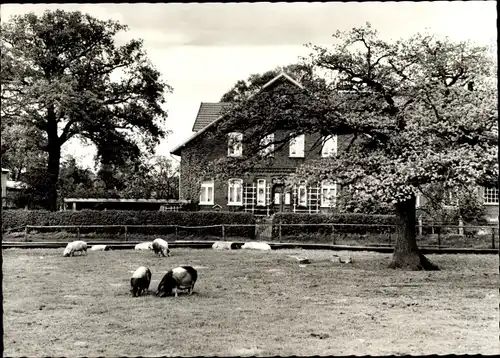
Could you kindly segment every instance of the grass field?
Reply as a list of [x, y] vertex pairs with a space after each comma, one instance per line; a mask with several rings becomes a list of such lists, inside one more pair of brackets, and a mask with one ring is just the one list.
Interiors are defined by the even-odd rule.
[[[103, 252], [89, 252], [87, 256], [69, 258], [61, 257], [62, 249], [5, 249], [3, 253], [4, 332], [5, 356], [170, 356], [228, 355], [232, 356], [309, 355], [492, 354], [499, 353], [498, 255], [428, 255], [443, 270], [435, 272], [403, 272], [386, 269], [391, 255], [359, 252], [337, 254], [352, 256], [354, 263], [344, 264], [330, 260], [335, 252], [329, 251], [278, 250], [269, 252], [174, 249], [170, 258], [157, 258], [151, 252], [127, 250]], [[153, 274], [150, 290], [155, 290], [164, 273], [169, 269], [182, 264], [190, 264], [198, 269], [199, 277], [192, 296], [157, 298], [151, 295], [137, 298], [131, 297], [129, 283], [131, 274], [140, 264], [149, 266]], [[287, 257], [294, 254], [306, 255], [312, 264], [300, 266], [295, 259]]]

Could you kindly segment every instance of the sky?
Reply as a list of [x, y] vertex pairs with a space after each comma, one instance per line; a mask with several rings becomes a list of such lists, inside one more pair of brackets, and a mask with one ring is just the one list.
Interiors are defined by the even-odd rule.
[[[170, 151], [193, 134], [192, 127], [201, 102], [215, 102], [239, 80], [247, 78], [250, 74], [261, 73], [279, 66], [297, 62], [299, 57], [310, 53], [304, 44], [309, 43], [327, 46], [332, 43], [331, 35], [338, 30], [346, 31], [369, 22], [384, 40], [407, 38], [419, 32], [427, 32], [459, 41], [470, 40], [480, 44], [489, 45], [496, 42], [497, 24], [496, 1], [442, 1], [422, 2], [337, 2], [297, 3], [174, 3], [94, 4], [1, 4], [1, 22], [7, 21], [11, 15], [20, 15], [30, 12], [41, 14], [46, 10], [62, 9], [68, 11], [81, 11], [103, 20], [113, 19], [129, 26], [129, 31], [117, 35], [116, 42], [121, 45], [133, 38], [142, 38], [149, 58], [162, 75], [163, 79], [173, 88], [173, 93], [166, 96], [167, 102], [164, 107], [169, 113], [165, 128], [173, 132], [156, 147], [156, 154], [170, 157]], [[94, 148], [73, 140], [63, 146], [63, 155], [72, 154], [83, 167], [93, 168]]]

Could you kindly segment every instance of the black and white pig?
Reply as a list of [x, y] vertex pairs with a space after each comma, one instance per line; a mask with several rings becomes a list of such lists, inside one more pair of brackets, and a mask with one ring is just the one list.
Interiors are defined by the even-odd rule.
[[164, 276], [159, 284], [157, 289], [156, 296], [165, 297], [174, 294], [177, 298], [179, 289], [186, 290], [186, 288], [191, 296], [194, 286], [197, 280], [198, 276], [196, 269], [190, 266], [180, 266], [168, 271]]
[[131, 292], [134, 297], [139, 296], [144, 292], [148, 292], [149, 287], [151, 280], [152, 275], [150, 269], [144, 266], [140, 266], [133, 274], [131, 280]]

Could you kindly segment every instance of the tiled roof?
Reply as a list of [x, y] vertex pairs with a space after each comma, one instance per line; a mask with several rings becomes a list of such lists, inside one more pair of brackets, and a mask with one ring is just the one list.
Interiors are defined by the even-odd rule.
[[201, 104], [196, 118], [192, 129], [195, 133], [217, 119], [222, 113], [223, 109], [227, 108], [230, 103], [226, 102], [211, 103], [203, 102]]
[[[184, 147], [195, 138], [201, 135], [207, 127], [209, 125], [221, 119], [220, 114], [225, 107], [231, 104], [227, 102], [222, 102], [218, 103], [201, 103], [198, 115], [193, 126], [193, 130], [195, 133], [182, 143], [171, 150], [171, 154], [176, 155], [180, 155], [182, 147]], [[260, 90], [249, 97], [250, 98], [265, 89], [268, 88], [280, 79], [286, 79], [290, 82], [303, 89], [304, 87], [284, 72], [281, 72], [280, 74], [263, 86]]]

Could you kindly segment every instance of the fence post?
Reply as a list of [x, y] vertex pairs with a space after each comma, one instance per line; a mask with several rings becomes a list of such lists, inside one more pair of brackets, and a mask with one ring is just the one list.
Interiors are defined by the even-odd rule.
[[128, 230], [127, 226], [124, 226], [125, 234], [124, 232], [125, 236], [125, 241], [128, 241]]
[[441, 248], [441, 227], [439, 227], [438, 230], [438, 248]]
[[177, 240], [178, 238], [178, 225], [175, 225], [175, 236]]
[[282, 234], [282, 230], [281, 221], [280, 219], [278, 226], [279, 224], [278, 229], [279, 227], [279, 240], [281, 243]]
[[463, 217], [459, 217], [459, 225], [458, 234], [461, 236], [465, 235], [464, 234], [464, 224], [462, 218]]
[[422, 236], [423, 232], [422, 225], [423, 224], [422, 220], [422, 216], [420, 215], [418, 218], [418, 223], [419, 227], [418, 230], [419, 236]]
[[78, 227], [77, 230], [77, 239], [80, 240], [80, 227]]
[[335, 227], [334, 224], [331, 224], [332, 228], [332, 235], [333, 241], [333, 245], [336, 245], [335, 231]]
[[492, 249], [495, 249], [495, 227], [493, 227], [492, 230]]
[[28, 228], [29, 227], [25, 226], [24, 241], [27, 242], [28, 238]]
[[222, 225], [222, 238], [225, 239], [225, 225]]

